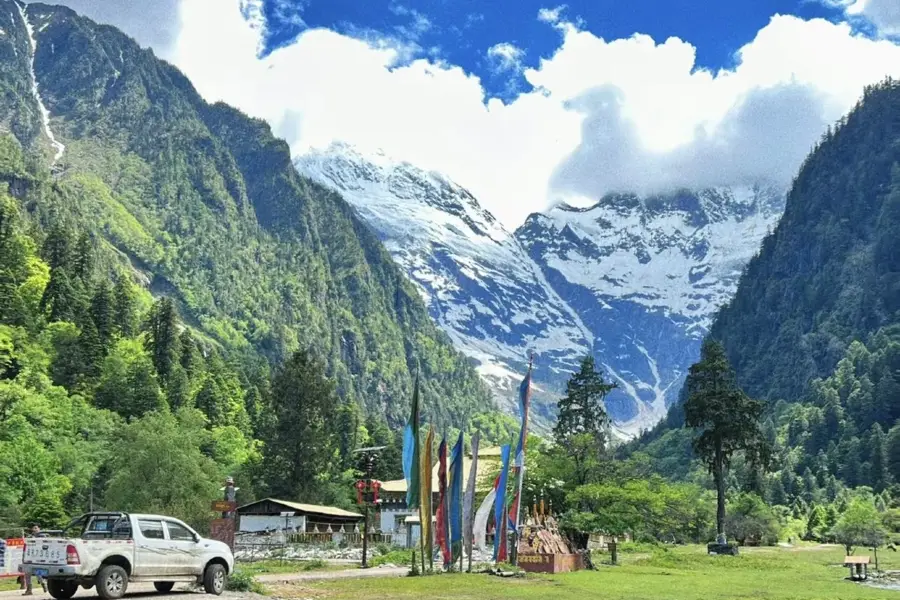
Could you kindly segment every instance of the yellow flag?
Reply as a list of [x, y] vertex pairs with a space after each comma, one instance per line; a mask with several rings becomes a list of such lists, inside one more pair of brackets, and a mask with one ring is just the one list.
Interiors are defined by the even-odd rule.
[[433, 569], [433, 545], [431, 533], [432, 497], [432, 449], [434, 438], [434, 429], [430, 426], [424, 445], [420, 465], [421, 471], [419, 479], [420, 487], [420, 519], [422, 542], [423, 564], [426, 556], [429, 564]]

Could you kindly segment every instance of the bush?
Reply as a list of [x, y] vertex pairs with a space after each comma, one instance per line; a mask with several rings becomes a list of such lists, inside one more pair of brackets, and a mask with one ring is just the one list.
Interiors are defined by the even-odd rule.
[[252, 592], [262, 594], [266, 593], [264, 587], [254, 579], [253, 575], [240, 569], [236, 569], [228, 579], [226, 585], [226, 590], [230, 591], [247, 592]]
[[305, 562], [302, 567], [304, 571], [320, 570], [325, 568], [329, 565], [325, 560], [318, 558], [314, 559], [311, 559]]

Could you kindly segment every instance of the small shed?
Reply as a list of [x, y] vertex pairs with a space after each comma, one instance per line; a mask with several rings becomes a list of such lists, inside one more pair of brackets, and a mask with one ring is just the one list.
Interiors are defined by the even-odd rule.
[[[307, 504], [271, 498], [266, 498], [237, 508], [239, 519], [239, 531], [244, 532], [279, 531], [286, 530], [301, 533], [307, 532], [338, 531], [339, 529], [350, 530], [363, 520], [363, 516], [357, 513], [329, 506]], [[294, 513], [289, 516], [283, 516], [283, 513]]]

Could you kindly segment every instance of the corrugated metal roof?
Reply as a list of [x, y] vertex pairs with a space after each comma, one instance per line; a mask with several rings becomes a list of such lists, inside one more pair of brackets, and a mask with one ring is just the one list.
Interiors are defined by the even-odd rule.
[[[494, 448], [487, 448], [479, 451], [479, 458], [476, 479], [476, 489], [489, 489], [492, 485], [494, 481], [486, 481], [485, 478], [490, 471], [498, 470], [496, 462], [493, 458], [499, 458], [499, 448], [496, 455], [493, 452]], [[388, 481], [383, 482], [381, 489], [383, 492], [404, 493], [407, 491], [407, 484], [405, 479]], [[464, 487], [468, 480], [471, 463], [471, 458], [464, 455], [462, 472]], [[435, 458], [435, 463], [432, 470], [432, 489], [435, 493], [439, 488], [438, 473], [439, 465]], [[448, 478], [449, 476], [449, 462], [448, 464]]]
[[245, 508], [267, 501], [283, 505], [301, 512], [313, 514], [362, 519], [362, 515], [334, 507], [319, 505], [306, 504], [289, 501], [273, 498], [265, 498], [237, 508], [238, 513]]

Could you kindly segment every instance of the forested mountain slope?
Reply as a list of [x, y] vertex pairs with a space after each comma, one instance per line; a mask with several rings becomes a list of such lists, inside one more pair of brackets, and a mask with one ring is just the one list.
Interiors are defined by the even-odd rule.
[[[719, 311], [709, 336], [723, 343], [741, 386], [752, 396], [768, 401], [762, 429], [775, 450], [768, 475], [747, 472], [739, 460], [731, 484], [756, 490], [772, 504], [786, 505], [834, 500], [841, 486], [868, 486], [880, 491], [900, 483], [900, 352], [900, 83], [890, 80], [868, 88], [854, 110], [825, 135], [802, 166], [788, 196], [784, 217], [743, 273], [734, 299]], [[648, 452], [659, 471], [676, 478], [689, 477], [691, 431], [683, 429], [684, 417], [680, 402], [672, 408], [663, 423], [628, 449]]]
[[867, 89], [859, 105], [828, 133], [800, 169], [788, 198], [784, 216], [774, 233], [766, 238], [757, 257], [750, 262], [741, 279], [735, 297], [718, 314], [709, 334], [723, 343], [746, 391], [757, 398], [793, 401], [801, 398], [814, 378], [829, 376], [853, 340], [865, 341], [881, 327], [900, 321], [900, 84], [892, 81]]
[[[52, 194], [34, 195], [28, 185], [10, 180], [10, 189], [42, 229], [63, 222], [93, 233], [109, 268], [126, 264], [156, 296], [172, 296], [183, 319], [221, 346], [253, 363], [258, 353], [276, 365], [297, 348], [311, 348], [325, 360], [342, 396], [398, 423], [405, 413], [417, 363], [421, 365], [427, 410], [435, 420], [449, 424], [490, 405], [489, 395], [473, 369], [434, 325], [417, 294], [370, 231], [339, 196], [298, 175], [292, 166], [287, 144], [273, 137], [268, 126], [226, 105], [207, 105], [181, 73], [112, 27], [98, 25], [65, 8], [32, 3], [24, 10], [12, 0], [0, 0], [0, 122], [28, 152], [40, 151], [53, 164]], [[41, 105], [52, 115], [44, 127]]]

